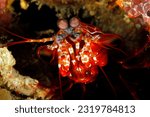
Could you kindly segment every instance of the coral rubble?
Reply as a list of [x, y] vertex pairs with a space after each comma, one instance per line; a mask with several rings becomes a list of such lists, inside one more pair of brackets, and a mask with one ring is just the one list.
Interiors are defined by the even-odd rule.
[[12, 98], [11, 94], [8, 90], [0, 88], [0, 100], [11, 100]]
[[146, 26], [149, 32], [150, 32], [150, 12], [149, 14], [150, 10], [150, 0], [117, 0], [116, 2], [121, 8], [125, 10], [130, 18], [136, 18], [141, 16], [141, 19], [144, 21], [141, 21], [141, 23], [145, 23]]
[[[35, 99], [40, 98], [38, 99], [42, 98], [40, 99], [45, 99], [48, 93], [49, 93], [49, 95], [51, 90], [43, 87], [38, 86], [38, 82], [39, 83], [37, 80], [33, 79], [28, 76], [26, 76], [20, 75], [18, 71], [13, 68], [13, 67], [15, 64], [15, 60], [11, 54], [11, 53], [5, 46], [4, 48], [0, 48], [0, 75], [1, 85], [6, 85], [9, 90], [12, 90], [18, 93], [19, 94], [20, 94], [32, 97]], [[53, 94], [50, 96], [46, 98], [51, 98], [52, 95], [53, 97]]]

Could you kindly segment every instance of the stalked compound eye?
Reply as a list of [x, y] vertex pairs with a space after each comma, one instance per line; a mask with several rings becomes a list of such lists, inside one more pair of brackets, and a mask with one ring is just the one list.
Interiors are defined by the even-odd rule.
[[80, 21], [78, 18], [74, 17], [70, 20], [70, 26], [74, 28], [76, 28], [78, 25], [79, 27]]
[[71, 35], [73, 33], [73, 29], [74, 28], [70, 27], [66, 29], [65, 28], [65, 32], [68, 32], [66, 33]]
[[59, 19], [61, 20], [58, 20], [57, 25], [59, 28], [59, 29], [63, 29], [64, 30], [68, 28], [68, 24], [67, 20], [63, 19]]

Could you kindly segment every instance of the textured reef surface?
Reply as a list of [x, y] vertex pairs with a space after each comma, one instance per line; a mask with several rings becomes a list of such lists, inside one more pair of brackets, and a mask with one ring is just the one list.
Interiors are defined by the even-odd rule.
[[[150, 99], [150, 97], [148, 93], [150, 88], [150, 68], [150, 35], [149, 37], [150, 29], [150, 0], [0, 0], [0, 99]], [[39, 39], [53, 37], [59, 31], [58, 22], [60, 19], [64, 19], [69, 22], [72, 17], [76, 17], [86, 24], [94, 26], [98, 28], [104, 33], [115, 34], [121, 38], [112, 42], [113, 47], [108, 49], [108, 63], [103, 68], [104, 72], [99, 68], [98, 74], [93, 82], [85, 84], [83, 83], [78, 83], [73, 81], [67, 77], [61, 77], [58, 68], [58, 59], [52, 57], [52, 53], [48, 51], [40, 51], [40, 58], [37, 53], [38, 48], [47, 45], [51, 45], [53, 42], [39, 43], [25, 43], [17, 44], [10, 46], [6, 44], [10, 43], [20, 41], [22, 37], [38, 40]]]

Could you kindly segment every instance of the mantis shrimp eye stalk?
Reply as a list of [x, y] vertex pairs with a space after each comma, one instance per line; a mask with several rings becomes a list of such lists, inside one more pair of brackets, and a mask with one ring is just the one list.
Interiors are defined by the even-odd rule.
[[70, 26], [74, 28], [78, 26], [79, 26], [80, 22], [78, 18], [74, 17], [70, 20]]
[[61, 20], [58, 20], [57, 24], [60, 30], [61, 28], [63, 30], [68, 28], [68, 24], [67, 20], [63, 19], [59, 19]]

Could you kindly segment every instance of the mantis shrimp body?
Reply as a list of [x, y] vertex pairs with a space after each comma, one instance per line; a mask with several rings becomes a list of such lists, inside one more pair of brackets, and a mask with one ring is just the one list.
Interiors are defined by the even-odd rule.
[[63, 77], [67, 77], [77, 83], [81, 83], [86, 84], [91, 82], [94, 81], [98, 73], [98, 67], [103, 71], [102, 67], [107, 65], [108, 53], [108, 48], [114, 47], [111, 43], [114, 39], [119, 38], [119, 36], [114, 34], [105, 34], [99, 29], [93, 26], [81, 22], [78, 18], [74, 17], [70, 20], [69, 25], [67, 21], [63, 19], [59, 20], [57, 24], [60, 30], [53, 37], [40, 39], [38, 40], [25, 38], [17, 35], [8, 31], [6, 32], [8, 32], [15, 36], [22, 38], [24, 40], [17, 42], [10, 42], [3, 46], [9, 46], [17, 44], [29, 42], [30, 43], [34, 42], [43, 43], [50, 41], [54, 42], [53, 43], [49, 45], [40, 46], [37, 51], [38, 56], [40, 56], [40, 51], [45, 51], [49, 53], [53, 57], [51, 61], [52, 61], [54, 57], [58, 58], [58, 64], [59, 74]]

